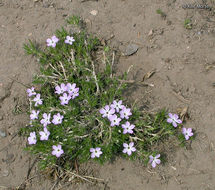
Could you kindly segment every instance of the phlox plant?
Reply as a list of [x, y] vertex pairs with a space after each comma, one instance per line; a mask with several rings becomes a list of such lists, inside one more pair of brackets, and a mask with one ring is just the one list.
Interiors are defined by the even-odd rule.
[[[188, 140], [193, 134], [191, 129], [181, 129], [182, 122], [176, 114], [169, 114], [164, 110], [154, 115], [145, 113], [135, 106], [131, 107], [128, 101], [122, 96], [122, 92], [126, 92], [126, 84], [122, 82], [126, 80], [127, 72], [120, 76], [116, 75], [113, 71], [112, 53], [110, 49], [101, 45], [99, 40], [94, 36], [89, 34], [82, 28], [77, 32], [71, 33], [62, 28], [61, 30], [57, 30], [55, 34], [44, 41], [44, 48], [39, 48], [37, 44], [31, 41], [23, 46], [27, 54], [34, 55], [37, 59], [40, 65], [40, 73], [34, 77], [33, 85], [27, 89], [27, 95], [29, 99], [29, 109], [30, 124], [20, 130], [20, 134], [26, 136], [27, 141], [27, 145], [26, 149], [40, 158], [40, 165], [42, 169], [58, 165], [67, 169], [72, 168], [75, 161], [80, 163], [85, 162], [91, 159], [102, 163], [110, 160], [115, 156], [120, 155], [131, 159], [138, 158], [148, 161], [154, 167], [160, 163], [160, 154], [153, 150], [153, 145], [173, 135], [184, 134], [184, 139]], [[75, 23], [70, 20], [68, 23]]]

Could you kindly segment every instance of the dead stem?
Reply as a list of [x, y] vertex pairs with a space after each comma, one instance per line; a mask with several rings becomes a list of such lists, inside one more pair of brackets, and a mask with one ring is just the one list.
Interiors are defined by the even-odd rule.
[[53, 68], [51, 69], [53, 69], [61, 76], [63, 75], [50, 63], [49, 62], [49, 66]]
[[94, 77], [97, 89], [96, 94], [97, 96], [100, 92], [98, 82], [95, 72], [95, 68], [94, 63], [95, 62], [91, 61], [92, 65], [93, 72], [92, 72]]
[[59, 61], [61, 67], [64, 75], [65, 80], [67, 81], [67, 78], [65, 70], [63, 65], [61, 61]]

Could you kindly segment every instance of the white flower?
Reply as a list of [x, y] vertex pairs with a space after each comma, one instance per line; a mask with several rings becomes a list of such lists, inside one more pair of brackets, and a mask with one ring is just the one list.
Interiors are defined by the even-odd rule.
[[44, 127], [44, 131], [41, 131], [39, 132], [40, 136], [40, 140], [48, 140], [50, 133], [47, 129], [48, 128]]
[[35, 102], [35, 106], [37, 106], [39, 105], [37, 104], [42, 105], [43, 102], [41, 98], [39, 97], [42, 95], [38, 94], [37, 94], [35, 98], [32, 100]]
[[38, 119], [38, 115], [40, 111], [38, 111], [32, 110], [31, 114], [30, 115], [30, 119], [33, 120]]
[[129, 145], [127, 143], [123, 143], [124, 149], [123, 148], [123, 153], [126, 153], [130, 156], [132, 153], [133, 152], [137, 151], [136, 150], [136, 148], [132, 146], [134, 146], [134, 143], [132, 142], [130, 142]]
[[102, 153], [101, 148], [97, 147], [98, 148], [90, 148], [91, 156], [91, 158], [100, 157], [100, 156]]
[[65, 42], [66, 43], [72, 45], [75, 40], [73, 37], [67, 36]]

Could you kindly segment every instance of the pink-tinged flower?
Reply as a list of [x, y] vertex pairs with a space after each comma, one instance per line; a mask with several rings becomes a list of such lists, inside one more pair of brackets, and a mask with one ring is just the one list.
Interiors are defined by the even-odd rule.
[[42, 95], [38, 94], [37, 94], [35, 98], [32, 100], [35, 102], [35, 106], [42, 105], [43, 102], [41, 98], [39, 97]]
[[56, 43], [60, 40], [55, 36], [51, 36], [53, 37], [47, 39], [46, 42], [47, 42], [47, 46], [56, 47]]
[[120, 116], [123, 120], [123, 118], [128, 119], [130, 118], [128, 117], [132, 115], [131, 110], [130, 108], [126, 108], [125, 105], [122, 110], [120, 112]]
[[182, 133], [187, 141], [188, 140], [189, 140], [190, 137], [194, 135], [192, 131], [192, 128], [187, 128], [189, 129], [183, 128], [182, 129]]
[[67, 92], [70, 94], [72, 94], [76, 87], [76, 84], [75, 83], [71, 84], [72, 83], [67, 83], [66, 88], [67, 86]]
[[136, 150], [135, 146], [134, 148], [134, 143], [132, 142], [128, 143], [130, 144], [124, 143], [123, 144], [123, 148], [124, 146], [123, 153], [126, 153], [130, 156], [132, 153], [133, 152], [137, 151]]
[[35, 132], [31, 132], [29, 137], [28, 138], [28, 142], [31, 146], [31, 144], [36, 144], [37, 140], [36, 137], [36, 133]]
[[118, 101], [118, 103], [115, 99], [111, 105], [110, 104], [111, 108], [112, 108], [116, 110], [116, 112], [119, 112], [120, 109], [123, 109], [124, 106], [122, 104], [122, 100]]
[[61, 101], [61, 105], [63, 105], [68, 104], [70, 99], [71, 99], [71, 96], [66, 94], [65, 92], [62, 97], [61, 95], [59, 98]]
[[53, 116], [53, 118], [52, 123], [56, 125], [61, 124], [62, 123], [62, 119], [65, 117], [59, 114], [61, 113], [57, 113], [57, 114]]
[[55, 155], [56, 157], [60, 157], [64, 152], [61, 145], [56, 145], [58, 146], [53, 145], [52, 148], [53, 148], [52, 155]]
[[98, 148], [90, 148], [91, 155], [91, 159], [92, 158], [98, 157], [99, 158], [102, 153], [101, 148], [97, 147]]
[[133, 134], [133, 130], [135, 126], [135, 125], [132, 124], [132, 126], [128, 121], [124, 124], [122, 124], [122, 128], [124, 129], [123, 132], [123, 134], [130, 133], [128, 134]]
[[39, 133], [40, 135], [40, 139], [41, 141], [46, 140], [48, 140], [50, 133], [47, 129], [48, 128], [44, 127], [44, 131], [40, 131]]
[[63, 82], [59, 87], [59, 85], [55, 87], [55, 91], [56, 89], [55, 93], [58, 94], [62, 94], [67, 91], [67, 87]]
[[152, 167], [155, 168], [158, 163], [159, 165], [161, 161], [159, 160], [161, 159], [157, 159], [160, 157], [160, 154], [156, 155], [154, 158], [151, 154], [149, 157], [150, 158], [149, 163], [151, 163]]
[[66, 43], [72, 45], [75, 40], [73, 37], [67, 36], [65, 42]]
[[33, 86], [32, 88], [27, 89], [28, 96], [30, 97], [37, 94], [36, 93], [34, 90], [35, 90]]
[[109, 119], [111, 123], [112, 128], [114, 126], [119, 126], [121, 119], [117, 117], [117, 116], [115, 113], [113, 116], [112, 114], [109, 118]]
[[107, 105], [103, 108], [101, 110], [100, 108], [100, 113], [101, 113], [103, 118], [106, 117], [108, 118], [115, 113], [115, 109], [109, 107], [111, 106]]
[[178, 115], [176, 114], [169, 113], [168, 116], [169, 114], [169, 118], [167, 120], [168, 123], [173, 123], [171, 124], [175, 127], [177, 127], [177, 123], [180, 124], [183, 122], [180, 120]]
[[50, 112], [49, 114], [45, 113], [43, 115], [43, 119], [40, 121], [41, 125], [42, 123], [45, 128], [48, 124], [51, 124], [50, 120], [51, 116]]
[[73, 99], [78, 96], [79, 96], [79, 88], [75, 88], [72, 94], [69, 95], [73, 98], [71, 99]]
[[30, 115], [30, 119], [33, 120], [38, 119], [38, 115], [40, 111], [38, 111], [32, 110], [31, 114]]

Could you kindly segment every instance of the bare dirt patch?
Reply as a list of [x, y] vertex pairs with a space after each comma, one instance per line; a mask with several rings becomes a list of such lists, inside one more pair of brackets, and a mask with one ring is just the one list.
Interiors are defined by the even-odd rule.
[[[165, 107], [175, 112], [188, 106], [189, 119], [185, 125], [196, 130], [197, 136], [188, 149], [181, 148], [170, 150], [167, 163], [152, 171], [151, 167], [146, 168], [140, 163], [119, 159], [103, 166], [91, 164], [90, 168], [94, 168], [97, 177], [105, 179], [105, 183], [94, 185], [86, 184], [76, 185], [73, 189], [102, 189], [121, 190], [143, 189], [194, 190], [198, 189], [211, 190], [215, 189], [215, 168], [214, 164], [215, 158], [215, 143], [214, 138], [215, 130], [214, 126], [215, 104], [214, 93], [215, 71], [214, 62], [215, 30], [214, 1], [206, 1], [213, 10], [183, 9], [181, 5], [194, 2], [169, 0], [162, 1], [154, 0], [150, 1], [144, 0], [108, 0], [88, 1], [74, 0], [38, 1], [0, 0], [0, 54], [1, 58], [0, 77], [0, 130], [5, 134], [0, 139], [0, 189], [6, 187], [16, 187], [26, 183], [26, 189], [51, 189], [55, 187], [53, 183], [37, 176], [37, 170], [34, 166], [29, 177], [27, 173], [35, 160], [22, 150], [27, 140], [18, 137], [17, 130], [28, 122], [27, 111], [26, 87], [21, 84], [30, 85], [33, 76], [38, 70], [38, 65], [30, 58], [24, 55], [23, 44], [28, 38], [35, 39], [41, 43], [45, 44], [45, 40], [58, 28], [64, 24], [64, 18], [72, 14], [83, 16], [90, 31], [96, 33], [102, 39], [106, 39], [115, 48], [123, 51], [128, 44], [135, 44], [139, 47], [137, 52], [130, 56], [122, 56], [116, 66], [117, 72], [123, 72], [133, 65], [129, 76], [130, 80], [140, 81], [146, 73], [154, 69], [156, 73], [144, 82], [151, 84], [147, 86], [134, 85], [127, 94], [131, 99], [136, 100], [149, 111], [155, 111]], [[185, 29], [184, 22], [188, 17], [191, 21], [193, 29]], [[165, 17], [155, 12], [160, 9], [165, 13]], [[90, 14], [92, 10], [97, 10], [97, 14]], [[63, 189], [72, 189], [68, 186]]]

